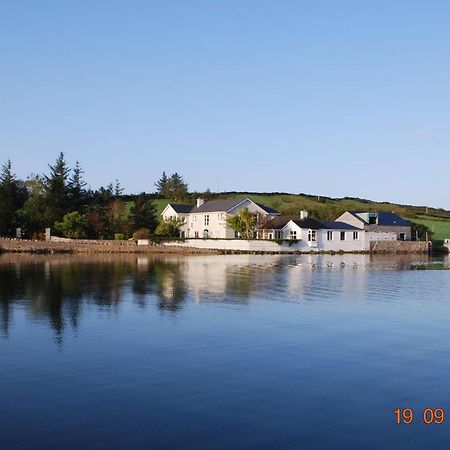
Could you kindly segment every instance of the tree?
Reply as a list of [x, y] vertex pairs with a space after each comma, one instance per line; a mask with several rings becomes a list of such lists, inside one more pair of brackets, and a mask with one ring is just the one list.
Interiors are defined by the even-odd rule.
[[114, 196], [118, 197], [122, 195], [124, 190], [124, 189], [121, 185], [118, 179], [115, 179], [114, 186]]
[[86, 238], [87, 232], [87, 228], [88, 224], [86, 216], [81, 214], [77, 211], [66, 214], [63, 218], [62, 222], [55, 222], [55, 229], [66, 237], [74, 239], [79, 239]]
[[186, 198], [188, 194], [188, 186], [181, 175], [176, 172], [169, 177], [168, 178], [164, 171], [161, 177], [155, 184], [157, 188], [157, 192], [161, 197], [168, 198], [175, 200], [181, 200]]
[[85, 188], [87, 184], [83, 179], [84, 172], [81, 167], [80, 162], [76, 161], [73, 173], [69, 180], [68, 189], [69, 196], [73, 209], [77, 209], [82, 206], [83, 200], [87, 199], [86, 198], [86, 192]]
[[180, 228], [184, 223], [182, 219], [172, 218], [174, 219], [164, 220], [160, 222], [155, 231], [155, 234], [166, 237], [180, 237]]
[[182, 176], [176, 172], [172, 174], [168, 181], [169, 185], [170, 198], [172, 198], [175, 200], [181, 200], [187, 197], [188, 191], [188, 187], [187, 183], [183, 180]]
[[156, 227], [158, 223], [156, 215], [157, 212], [156, 207], [152, 200], [148, 198], [142, 192], [135, 200], [134, 204], [130, 210], [130, 214], [132, 222], [133, 229], [136, 230], [142, 228], [147, 228], [153, 231]]
[[163, 172], [161, 178], [157, 180], [154, 184], [157, 188], [157, 192], [161, 197], [166, 198], [170, 198], [170, 192], [169, 179], [164, 171]]
[[257, 219], [255, 215], [250, 213], [246, 207], [227, 219], [227, 223], [231, 228], [239, 233], [242, 238], [247, 239], [252, 238], [256, 222]]
[[70, 170], [65, 160], [64, 153], [62, 151], [56, 161], [54, 166], [49, 165], [50, 171], [50, 176], [45, 176], [46, 194], [46, 204], [47, 208], [46, 215], [48, 226], [52, 225], [56, 221], [61, 219], [69, 209], [69, 190], [68, 179]]
[[432, 230], [427, 226], [426, 225], [414, 222], [411, 222], [411, 236], [412, 240], [432, 240], [433, 234], [434, 234]]
[[23, 229], [25, 235], [32, 237], [44, 228], [48, 224], [45, 218], [46, 212], [46, 191], [45, 181], [41, 176], [32, 174], [28, 178], [25, 183], [28, 198], [22, 207], [18, 212], [18, 223]]
[[109, 235], [112, 239], [113, 235], [119, 233], [124, 233], [128, 232], [129, 224], [126, 219], [125, 214], [125, 203], [119, 199], [115, 199], [110, 202], [107, 209], [107, 215], [109, 223], [109, 227], [110, 231]]
[[2, 166], [0, 176], [0, 234], [12, 236], [15, 232], [15, 228], [18, 223], [18, 211], [23, 205], [27, 198], [27, 191], [25, 185], [22, 181], [17, 180], [12, 170], [12, 165], [10, 159], [4, 164]]

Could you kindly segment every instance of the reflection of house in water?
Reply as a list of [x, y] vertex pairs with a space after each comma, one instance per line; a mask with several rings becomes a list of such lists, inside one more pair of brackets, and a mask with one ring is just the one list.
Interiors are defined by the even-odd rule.
[[277, 266], [282, 261], [283, 257], [279, 255], [210, 255], [206, 256], [198, 256], [186, 258], [183, 268], [183, 275], [188, 289], [194, 293], [197, 301], [203, 300], [208, 297], [215, 297], [220, 296], [222, 301], [227, 300], [231, 300], [232, 296], [238, 297], [242, 299], [259, 290], [264, 290], [263, 281], [263, 273]]
[[[33, 322], [46, 323], [50, 326], [57, 341], [62, 343], [62, 335], [68, 331], [77, 329], [83, 312], [97, 311], [102, 314], [117, 314], [122, 302], [130, 302], [142, 309], [150, 308], [173, 312], [179, 312], [187, 300], [193, 299], [200, 302], [246, 303], [260, 299], [291, 302], [316, 301], [326, 299], [361, 300], [371, 293], [370, 285], [376, 278], [374, 269], [407, 270], [411, 269], [411, 256], [371, 256], [358, 254], [331, 255], [226, 255], [149, 257], [145, 256], [109, 257], [25, 257], [0, 256], [0, 335], [8, 336], [10, 326], [16, 316], [25, 317]], [[414, 255], [414, 261], [426, 261], [429, 255]]]

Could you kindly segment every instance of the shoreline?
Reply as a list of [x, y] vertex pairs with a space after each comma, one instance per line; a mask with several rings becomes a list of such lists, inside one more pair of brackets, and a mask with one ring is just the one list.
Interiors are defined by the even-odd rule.
[[0, 238], [0, 254], [6, 253], [11, 254], [40, 254], [44, 255], [57, 254], [156, 254], [171, 254], [192, 255], [199, 254], [203, 255], [212, 254], [220, 254], [217, 250], [187, 248], [168, 246], [156, 244], [147, 246], [137, 246], [134, 242], [128, 241], [93, 241], [89, 243], [85, 242], [53, 242], [10, 239]]
[[337, 251], [279, 251], [223, 249], [198, 248], [179, 245], [152, 244], [143, 246], [139, 246], [133, 241], [111, 241], [87, 240], [60, 242], [37, 241], [0, 238], [0, 254], [4, 253], [13, 254], [39, 254], [43, 255], [60, 254], [126, 254], [149, 255], [228, 255], [246, 254], [271, 255], [279, 254], [302, 255], [318, 254], [327, 255], [358, 254], [381, 254], [385, 255], [414, 254], [424, 254], [429, 252], [397, 251], [391, 251], [385, 251], [355, 251], [351, 252]]

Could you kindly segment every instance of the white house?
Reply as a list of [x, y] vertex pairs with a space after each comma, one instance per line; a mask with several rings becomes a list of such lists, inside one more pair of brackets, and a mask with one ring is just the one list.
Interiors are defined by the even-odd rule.
[[175, 218], [183, 220], [184, 224], [180, 228], [181, 237], [192, 238], [233, 238], [238, 237], [236, 233], [227, 223], [227, 218], [246, 208], [257, 217], [257, 223], [269, 220], [279, 215], [277, 211], [264, 205], [255, 202], [248, 198], [239, 200], [233, 199], [226, 199], [206, 201], [199, 198], [194, 206], [190, 205], [168, 204], [161, 214], [164, 220], [167, 220]]
[[343, 222], [321, 221], [308, 217], [307, 211], [302, 211], [300, 217], [286, 216], [279, 216], [263, 224], [259, 228], [261, 238], [272, 239], [292, 240], [296, 242], [296, 248], [301, 251], [344, 251], [351, 252], [368, 250], [370, 243], [364, 230]]

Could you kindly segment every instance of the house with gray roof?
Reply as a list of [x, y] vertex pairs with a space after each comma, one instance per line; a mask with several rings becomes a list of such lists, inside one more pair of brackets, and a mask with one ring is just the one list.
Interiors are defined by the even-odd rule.
[[236, 233], [226, 222], [229, 217], [246, 208], [250, 213], [255, 215], [258, 223], [268, 220], [279, 215], [278, 211], [253, 201], [249, 198], [243, 199], [220, 199], [208, 201], [198, 198], [195, 205], [168, 204], [161, 214], [164, 220], [174, 219], [175, 218], [183, 220], [184, 224], [180, 228], [181, 237], [192, 238], [233, 238], [238, 237]]
[[411, 240], [411, 223], [393, 212], [361, 212], [347, 211], [335, 220], [346, 223], [372, 234], [372, 240], [376, 240], [377, 233], [381, 235], [389, 233], [390, 234], [395, 234], [397, 240]]
[[295, 240], [300, 250], [309, 251], [367, 251], [369, 243], [366, 233], [362, 230], [350, 224], [337, 221], [320, 221], [316, 219], [308, 217], [307, 211], [301, 211], [299, 216], [283, 216], [275, 217], [258, 226], [258, 237], [264, 239], [289, 240]]

